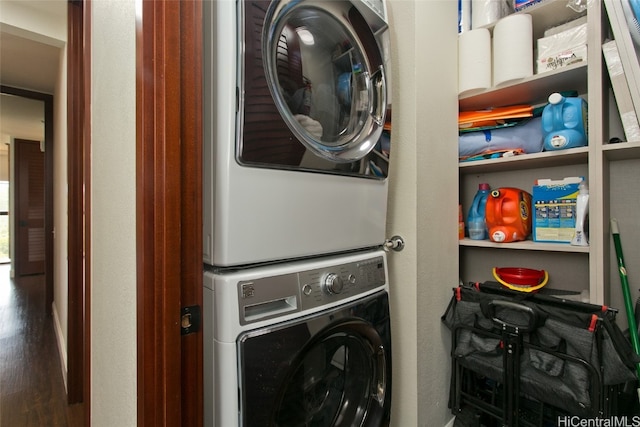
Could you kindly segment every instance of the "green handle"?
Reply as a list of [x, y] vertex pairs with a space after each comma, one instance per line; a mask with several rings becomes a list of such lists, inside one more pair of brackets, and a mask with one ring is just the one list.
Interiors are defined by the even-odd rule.
[[[640, 345], [634, 311], [628, 281], [623, 254], [617, 221], [616, 219], [611, 219], [611, 231], [615, 248], [617, 259], [619, 275], [620, 275], [623, 296], [629, 328], [629, 332], [633, 348], [636, 354], [640, 356]], [[636, 373], [640, 381], [640, 362], [636, 366]]]

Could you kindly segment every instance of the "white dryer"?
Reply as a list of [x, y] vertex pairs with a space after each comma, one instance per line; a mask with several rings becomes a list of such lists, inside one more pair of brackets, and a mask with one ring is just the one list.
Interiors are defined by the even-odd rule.
[[204, 1], [204, 164], [204, 262], [217, 266], [238, 266], [319, 255], [379, 246], [384, 242], [387, 204], [390, 117], [389, 34], [384, 0], [242, 0]]
[[386, 260], [384, 251], [368, 251], [337, 256], [236, 270], [206, 271], [204, 278], [204, 399], [205, 427], [290, 427], [294, 426], [339, 427], [376, 427], [389, 426], [391, 399], [391, 338]]

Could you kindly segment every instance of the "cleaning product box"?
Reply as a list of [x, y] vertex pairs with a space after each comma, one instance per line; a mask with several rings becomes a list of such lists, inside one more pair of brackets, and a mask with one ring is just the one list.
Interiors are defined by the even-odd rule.
[[577, 198], [580, 184], [584, 177], [568, 177], [561, 180], [543, 179], [538, 179], [533, 187], [532, 196], [532, 201], [534, 213], [533, 220], [533, 240], [539, 242], [547, 242], [570, 243], [575, 231]]

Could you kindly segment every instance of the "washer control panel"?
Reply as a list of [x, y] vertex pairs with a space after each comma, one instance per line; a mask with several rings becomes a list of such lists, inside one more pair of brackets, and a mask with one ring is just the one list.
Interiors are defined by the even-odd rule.
[[311, 309], [352, 297], [376, 288], [386, 285], [386, 266], [383, 256], [375, 256], [366, 259], [340, 264], [331, 264], [327, 266], [301, 271], [249, 280], [238, 281], [238, 296], [240, 323], [245, 324]]
[[325, 291], [329, 294], [337, 294], [341, 293], [344, 285], [343, 284], [342, 278], [338, 275], [334, 273], [329, 273], [324, 277], [323, 282], [323, 287]]
[[370, 259], [306, 271], [298, 273], [299, 281], [302, 291], [302, 309], [304, 310], [327, 304], [335, 301], [351, 297], [378, 287], [384, 286], [386, 282], [386, 271], [383, 257], [375, 257]]

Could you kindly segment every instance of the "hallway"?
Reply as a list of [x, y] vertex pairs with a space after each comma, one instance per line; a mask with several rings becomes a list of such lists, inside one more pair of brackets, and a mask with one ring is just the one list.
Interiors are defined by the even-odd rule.
[[1, 264], [0, 269], [0, 426], [23, 427], [74, 427], [82, 425], [83, 420], [81, 404], [70, 407], [66, 404], [66, 395], [52, 317], [45, 314], [45, 291], [43, 275], [26, 276], [14, 280], [10, 279], [10, 264]]

